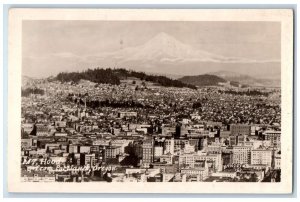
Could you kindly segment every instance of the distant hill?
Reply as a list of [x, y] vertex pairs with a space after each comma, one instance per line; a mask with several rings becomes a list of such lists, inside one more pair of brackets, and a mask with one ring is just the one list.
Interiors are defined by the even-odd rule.
[[24, 88], [28, 87], [32, 87], [36, 85], [44, 82], [46, 80], [44, 79], [31, 77], [23, 75], [21, 81], [21, 87]]
[[33, 82], [34, 78], [33, 80], [31, 77], [26, 76], [22, 76], [22, 87], [23, 87]]
[[217, 86], [220, 84], [218, 83], [223, 83], [227, 82], [226, 80], [222, 78], [215, 75], [205, 74], [204, 75], [190, 76], [185, 76], [179, 79], [181, 81], [184, 83], [193, 85], [201, 87], [202, 86]]
[[268, 78], [264, 79], [260, 78], [256, 78], [246, 75], [235, 72], [229, 71], [219, 71], [215, 72], [212, 72], [208, 74], [215, 75], [229, 81], [236, 82], [247, 85], [252, 86], [256, 86], [275, 87], [280, 87], [280, 79], [270, 79]]
[[64, 82], [78, 82], [82, 79], [90, 81], [96, 83], [103, 83], [108, 84], [119, 85], [121, 79], [125, 79], [128, 77], [133, 77], [138, 78], [145, 81], [153, 82], [165, 87], [178, 87], [180, 88], [185, 87], [193, 89], [197, 89], [194, 85], [190, 84], [174, 79], [169, 78], [165, 76], [154, 75], [150, 75], [143, 72], [139, 72], [122, 69], [109, 69], [111, 68], [103, 69], [97, 68], [95, 69], [89, 69], [85, 71], [81, 72], [63, 72], [58, 74], [54, 79]]

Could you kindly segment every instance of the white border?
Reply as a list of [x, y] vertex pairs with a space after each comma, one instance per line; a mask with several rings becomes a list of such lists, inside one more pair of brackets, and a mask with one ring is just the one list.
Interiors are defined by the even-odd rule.
[[[248, 9], [230, 10], [226, 9], [184, 10], [172, 9], [168, 10], [146, 9], [123, 9], [119, 10], [115, 9], [11, 9], [9, 13], [9, 36], [8, 101], [8, 192], [54, 192], [91, 193], [278, 193], [291, 193], [292, 189], [292, 117], [293, 113], [292, 109], [293, 71], [293, 35], [292, 10], [281, 10], [277, 9], [261, 10]], [[21, 87], [21, 67], [22, 63], [21, 46], [22, 20], [108, 20], [169, 21], [280, 21], [282, 30], [282, 39], [281, 44], [282, 52], [282, 66], [281, 70], [282, 76], [282, 182], [278, 183], [196, 183], [102, 183], [97, 182], [81, 183], [20, 183], [20, 141]]]

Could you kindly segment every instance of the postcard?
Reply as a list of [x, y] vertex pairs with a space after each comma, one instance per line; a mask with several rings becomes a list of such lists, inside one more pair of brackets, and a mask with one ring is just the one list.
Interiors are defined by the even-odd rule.
[[286, 194], [292, 192], [293, 171], [293, 61], [293, 10], [285, 9], [33, 9], [18, 8], [9, 10], [8, 99], [8, 192], [54, 193], [245, 193]]

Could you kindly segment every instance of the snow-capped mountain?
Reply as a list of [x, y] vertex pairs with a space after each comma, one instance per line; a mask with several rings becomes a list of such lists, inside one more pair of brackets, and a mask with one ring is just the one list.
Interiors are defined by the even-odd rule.
[[132, 47], [127, 47], [115, 51], [102, 53], [87, 57], [85, 61], [80, 63], [83, 64], [92, 62], [92, 66], [99, 65], [99, 64], [105, 67], [111, 67], [130, 68], [134, 70], [147, 72], [164, 74], [169, 73], [181, 75], [185, 75], [193, 73], [198, 74], [204, 74], [213, 71], [227, 70], [253, 76], [260, 75], [269, 75], [271, 68], [276, 70], [271, 71], [276, 77], [280, 77], [280, 61], [272, 61], [268, 60], [264, 61], [258, 61], [246, 58], [228, 57], [208, 52], [194, 47], [188, 44], [186, 44], [178, 40], [175, 37], [163, 32], [156, 35], [143, 44]]
[[200, 50], [183, 43], [172, 36], [163, 32], [158, 34], [144, 44], [134, 47], [130, 47], [119, 50], [114, 52], [106, 53], [101, 54], [100, 58], [105, 59], [111, 58], [111, 60], [116, 59], [120, 60], [118, 62], [140, 61], [147, 62], [145, 61], [156, 62], [170, 63], [175, 62], [220, 62], [224, 63], [243, 62], [254, 62], [254, 61], [242, 58], [237, 58], [227, 57], [207, 52], [207, 51]]
[[[267, 77], [274, 78], [280, 78], [280, 61], [264, 60], [266, 61], [257, 61], [252, 59], [235, 57], [229, 57], [212, 53], [182, 42], [169, 34], [161, 32], [151, 38], [145, 42], [136, 46], [128, 46], [112, 51], [103, 51], [89, 55], [78, 55], [74, 53], [64, 52], [59, 52], [43, 57], [34, 57], [36, 58], [26, 57], [23, 58], [23, 63], [29, 65], [46, 65], [53, 77], [63, 70], [68, 72], [77, 71], [81, 71], [85, 69], [98, 67], [103, 68], [124, 68], [151, 73], [166, 75], [167, 74], [180, 75], [176, 78], [189, 75], [199, 75], [222, 70], [226, 70], [251, 76], [263, 78]], [[34, 75], [35, 71], [30, 72], [30, 67], [27, 73]]]

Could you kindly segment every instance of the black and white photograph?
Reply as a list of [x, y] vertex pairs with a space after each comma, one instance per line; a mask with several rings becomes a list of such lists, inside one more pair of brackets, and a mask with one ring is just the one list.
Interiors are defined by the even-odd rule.
[[[159, 186], [179, 186], [183, 184], [207, 186], [243, 184], [243, 189], [237, 192], [247, 192], [247, 186], [275, 186], [290, 181], [289, 170], [284, 173], [282, 165], [287, 166], [291, 169], [290, 150], [285, 150], [291, 143], [292, 135], [290, 125], [289, 103], [291, 96], [285, 91], [292, 87], [286, 79], [292, 74], [292, 66], [285, 62], [287, 57], [283, 49], [283, 40], [292, 39], [292, 33], [284, 32], [285, 24], [279, 20], [270, 20], [268, 12], [261, 14], [257, 11], [259, 16], [265, 16], [267, 20], [243, 19], [243, 12], [239, 13], [242, 17], [231, 20], [219, 18], [215, 19], [188, 20], [177, 18], [173, 20], [152, 18], [154, 20], [134, 18], [121, 19], [72, 19], [72, 15], [65, 19], [23, 19], [20, 23], [21, 28], [19, 65], [21, 86], [15, 87], [20, 95], [18, 124], [14, 126], [14, 136], [19, 142], [13, 150], [17, 151], [18, 179], [21, 185], [27, 183], [46, 186], [54, 183], [60, 186], [73, 186], [95, 184], [99, 187], [113, 184]], [[290, 13], [284, 11], [280, 14], [293, 22]], [[168, 12], [160, 11], [162, 15], [168, 16]], [[169, 11], [175, 15], [177, 11]]]

